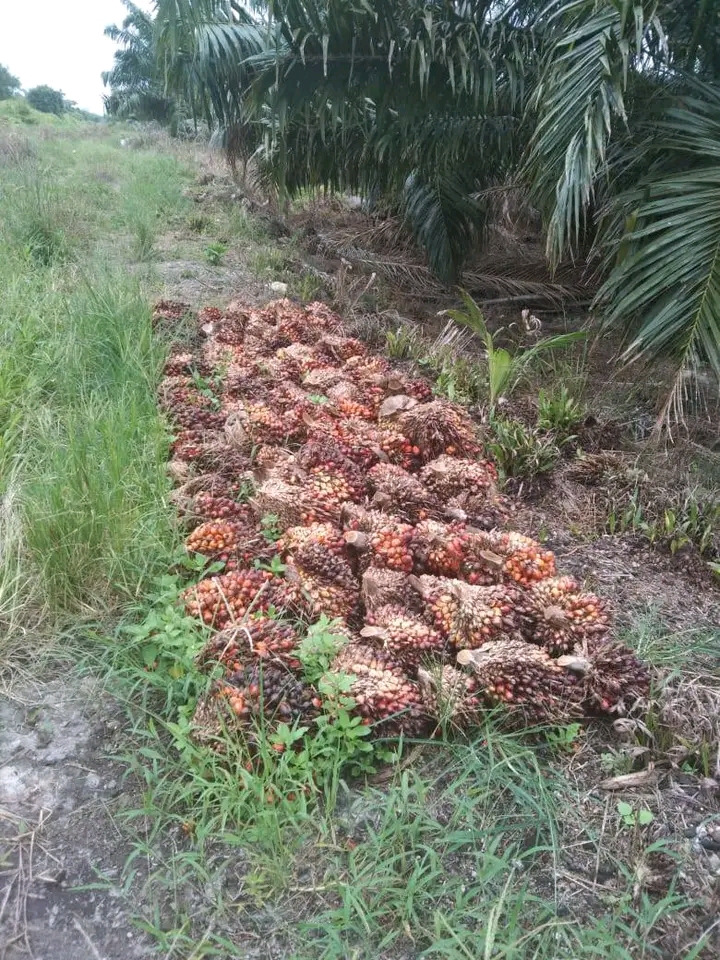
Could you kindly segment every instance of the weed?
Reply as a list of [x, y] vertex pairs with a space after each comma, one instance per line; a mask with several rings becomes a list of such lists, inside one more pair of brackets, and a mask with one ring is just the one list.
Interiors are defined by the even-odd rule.
[[514, 478], [525, 478], [530, 479], [551, 472], [560, 457], [560, 451], [553, 437], [527, 427], [519, 421], [497, 419], [493, 418], [490, 423], [492, 435], [488, 442], [488, 448], [497, 464], [500, 475], [503, 479]]
[[616, 806], [617, 811], [624, 826], [633, 828], [647, 826], [654, 821], [654, 814], [647, 808], [636, 807], [625, 801], [619, 801]]
[[208, 217], [202, 214], [192, 214], [188, 219], [187, 224], [190, 231], [194, 233], [201, 234], [205, 232], [210, 227], [210, 221]]
[[416, 331], [405, 323], [393, 330], [387, 330], [385, 334], [385, 350], [389, 358], [398, 360], [411, 359], [417, 359], [423, 354], [423, 345]]
[[278, 516], [274, 514], [267, 514], [262, 517], [260, 522], [262, 535], [269, 543], [274, 543], [281, 539], [282, 533]]
[[228, 249], [227, 244], [217, 241], [206, 247], [204, 252], [206, 260], [213, 266], [218, 266], [221, 264]]
[[152, 262], [156, 257], [155, 242], [156, 244], [156, 233], [152, 224], [145, 219], [139, 219], [134, 222], [133, 227], [132, 256], [137, 262], [147, 263]]
[[469, 329], [483, 341], [487, 355], [489, 403], [491, 415], [500, 397], [509, 395], [530, 366], [541, 353], [566, 347], [588, 336], [582, 331], [559, 335], [542, 340], [522, 352], [514, 354], [496, 345], [497, 331], [494, 336], [488, 329], [483, 314], [475, 302], [466, 291], [461, 291], [465, 310], [447, 310], [447, 315], [458, 324]]
[[539, 393], [538, 404], [538, 428], [547, 432], [552, 432], [559, 441], [566, 441], [570, 438], [573, 431], [582, 421], [585, 413], [581, 404], [571, 396], [565, 384], [561, 384], [549, 391], [541, 389]]

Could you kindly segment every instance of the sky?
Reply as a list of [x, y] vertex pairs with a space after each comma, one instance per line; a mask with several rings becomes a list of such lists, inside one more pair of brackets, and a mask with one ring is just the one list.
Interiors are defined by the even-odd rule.
[[[101, 72], [112, 67], [115, 44], [103, 35], [104, 26], [114, 23], [120, 24], [127, 12], [120, 0], [0, 0], [0, 62], [19, 78], [24, 89], [43, 84], [62, 90], [67, 99], [76, 102], [79, 107], [97, 113], [103, 113]], [[148, 10], [152, 8], [152, 0], [134, 0], [138, 7]]]

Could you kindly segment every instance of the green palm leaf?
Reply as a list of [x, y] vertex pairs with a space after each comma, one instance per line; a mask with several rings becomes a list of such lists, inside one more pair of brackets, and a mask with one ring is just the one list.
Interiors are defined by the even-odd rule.
[[623, 357], [626, 362], [650, 361], [669, 356], [675, 363], [675, 377], [664, 415], [680, 417], [691, 376], [704, 361], [720, 379], [720, 90], [703, 86], [710, 100], [687, 99], [665, 112], [654, 147], [663, 157], [663, 164], [617, 200], [615, 218], [627, 224], [611, 272], [597, 299], [607, 310], [605, 324], [627, 328], [629, 320], [635, 319]]

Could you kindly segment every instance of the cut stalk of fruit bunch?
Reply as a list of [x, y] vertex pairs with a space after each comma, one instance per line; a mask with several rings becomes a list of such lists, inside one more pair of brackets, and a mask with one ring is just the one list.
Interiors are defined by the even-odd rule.
[[347, 693], [355, 702], [354, 709], [367, 723], [377, 725], [377, 732], [382, 735], [395, 735], [401, 733], [412, 736], [419, 736], [428, 728], [429, 719], [418, 684], [410, 679], [403, 668], [387, 653], [359, 643], [352, 643], [345, 647], [333, 662], [328, 677], [347, 676], [353, 678]]

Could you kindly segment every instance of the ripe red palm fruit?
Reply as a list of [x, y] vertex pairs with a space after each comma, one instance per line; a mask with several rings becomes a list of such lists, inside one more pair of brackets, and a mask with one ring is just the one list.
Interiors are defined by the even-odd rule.
[[461, 573], [462, 578], [473, 584], [489, 584], [511, 581], [526, 587], [555, 575], [555, 558], [553, 553], [543, 548], [540, 543], [513, 531], [509, 532], [491, 531], [489, 532], [477, 532], [470, 536]]
[[411, 548], [414, 559], [416, 572], [454, 578], [459, 576], [467, 553], [468, 537], [464, 524], [460, 523], [445, 524], [434, 520], [425, 520], [416, 526], [412, 537]]
[[228, 520], [212, 520], [201, 524], [188, 536], [185, 542], [186, 550], [210, 557], [230, 556], [241, 544], [245, 529], [243, 525], [237, 522]]
[[269, 606], [277, 606], [277, 599], [273, 575], [268, 571], [252, 569], [240, 570], [204, 579], [184, 592], [183, 597], [187, 613], [200, 619], [206, 624], [221, 629], [231, 623], [238, 621], [250, 611], [257, 612], [267, 610]]
[[413, 568], [413, 556], [410, 548], [413, 532], [413, 527], [377, 511], [345, 508], [343, 519], [346, 530], [346, 541], [353, 550], [365, 555], [373, 565], [410, 574]]
[[408, 582], [417, 593], [421, 604], [421, 608], [424, 616], [441, 634], [446, 639], [450, 636], [459, 606], [459, 599], [457, 591], [454, 586], [455, 582], [444, 578], [427, 575], [410, 577]]

